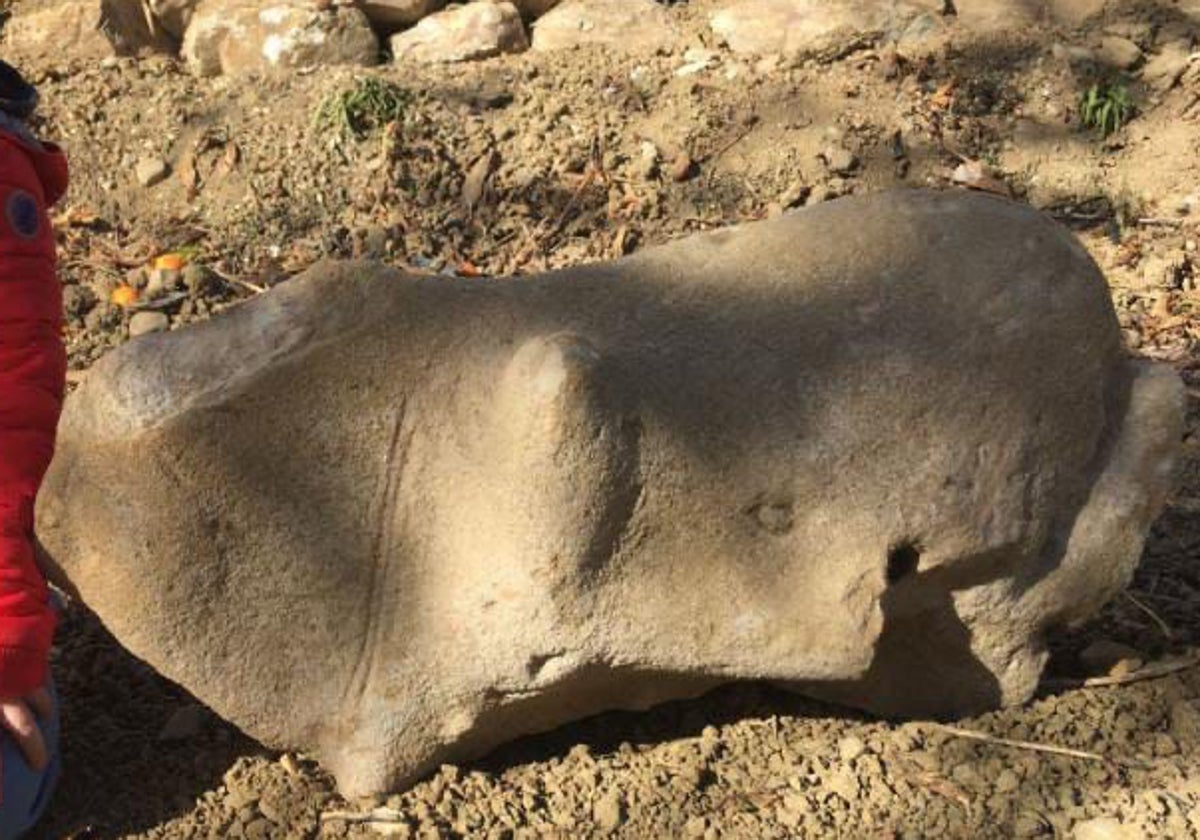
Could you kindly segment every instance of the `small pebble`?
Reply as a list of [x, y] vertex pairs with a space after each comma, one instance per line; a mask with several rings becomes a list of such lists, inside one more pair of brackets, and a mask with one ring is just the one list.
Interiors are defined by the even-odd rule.
[[692, 179], [698, 172], [698, 166], [688, 153], [682, 151], [672, 162], [670, 166], [669, 173], [672, 180], [676, 182], [682, 182]]
[[280, 759], [281, 766], [290, 774], [294, 776], [302, 776], [302, 770], [295, 756], [290, 753], [284, 753]]
[[866, 750], [866, 747], [862, 740], [853, 736], [848, 736], [840, 740], [838, 746], [839, 754], [842, 761], [848, 763], [853, 761], [863, 755]]
[[[158, 740], [168, 742], [185, 740], [194, 737], [201, 732], [206, 716], [206, 711], [202, 706], [193, 703], [178, 708], [170, 716], [158, 734]], [[161, 315], [161, 313], [138, 313], [133, 320], [137, 319], [141, 315]], [[132, 336], [133, 332], [133, 322], [131, 319], [130, 330]], [[163, 314], [162, 319], [167, 319]]]
[[1071, 840], [1132, 840], [1136, 835], [1128, 832], [1119, 820], [1109, 817], [1102, 817], [1076, 823], [1071, 833]]
[[170, 166], [160, 158], [145, 158], [138, 162], [135, 168], [135, 176], [138, 183], [143, 187], [153, 187], [166, 179], [170, 172]]
[[1079, 655], [1080, 663], [1090, 675], [1109, 675], [1119, 671], [1125, 673], [1135, 670], [1143, 664], [1144, 656], [1134, 648], [1111, 640], [1103, 639], [1090, 643]]
[[611, 790], [601, 796], [595, 803], [593, 807], [593, 817], [598, 827], [607, 832], [612, 832], [621, 825], [625, 817], [625, 808], [619, 793], [615, 790]]
[[134, 338], [151, 333], [166, 331], [169, 327], [169, 320], [167, 315], [161, 312], [146, 311], [135, 313], [131, 318], [129, 324], [129, 337]]

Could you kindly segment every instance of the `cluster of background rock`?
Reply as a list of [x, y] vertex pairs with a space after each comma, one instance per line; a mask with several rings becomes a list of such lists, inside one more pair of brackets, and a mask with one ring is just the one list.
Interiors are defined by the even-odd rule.
[[659, 43], [672, 30], [667, 10], [654, 0], [484, 0], [449, 5], [443, 0], [104, 0], [34, 0], [21, 6], [7, 31], [11, 50], [36, 55], [63, 51], [78, 59], [149, 53], [178, 53], [201, 75], [235, 74], [333, 64], [374, 65], [391, 55], [427, 61], [462, 61], [534, 49], [552, 49], [589, 41], [615, 44]]
[[[679, 40], [678, 24], [665, 0], [476, 0], [449, 4], [441, 0], [74, 0], [33, 0], [23, 4], [9, 28], [9, 46], [17, 52], [64, 51], [77, 58], [146, 53], [179, 53], [199, 75], [239, 74], [334, 64], [374, 65], [390, 57], [428, 62], [456, 62], [525, 51], [562, 49], [582, 44], [600, 44], [626, 52], [667, 48]], [[936, 36], [952, 19], [975, 31], [989, 32], [1041, 24], [1077, 26], [1102, 11], [1104, 0], [1045, 0], [1028, 3], [975, 0], [947, 4], [944, 0], [727, 0], [712, 3], [708, 18], [712, 39], [743, 55], [818, 56], [882, 36], [901, 42]]]

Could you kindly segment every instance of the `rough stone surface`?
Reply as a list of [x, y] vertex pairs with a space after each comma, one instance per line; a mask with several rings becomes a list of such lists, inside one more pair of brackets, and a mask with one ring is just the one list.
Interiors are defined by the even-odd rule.
[[379, 43], [364, 13], [348, 6], [320, 10], [307, 0], [280, 0], [267, 5], [251, 0], [204, 0], [194, 13], [183, 42], [182, 54], [193, 71], [203, 76], [270, 72], [275, 70], [338, 64], [371, 65], [379, 62]]
[[[1080, 27], [1097, 18], [1104, 10], [1105, 0], [1024, 0], [1020, 3], [1009, 0], [959, 0], [955, 4], [956, 14], [949, 19], [966, 31], [983, 34], [1019, 33], [1032, 25], [1056, 25], [1068, 28]], [[927, 14], [940, 16], [943, 8], [943, 0], [908, 0], [911, 4], [925, 9]]]
[[200, 4], [201, 0], [149, 0], [149, 8], [159, 26], [176, 40], [181, 40], [196, 9]]
[[476, 0], [468, 4], [453, 6], [423, 19], [415, 26], [394, 36], [391, 41], [393, 53], [396, 57], [428, 62], [452, 62], [488, 58], [504, 53], [522, 52], [530, 46], [520, 14], [512, 3], [494, 0]]
[[115, 0], [51, 0], [23, 4], [4, 27], [9, 55], [41, 57], [48, 54], [63, 54], [79, 60], [95, 60], [117, 55], [133, 55], [143, 52], [171, 52], [175, 45], [165, 32], [152, 29], [139, 4]]
[[1071, 840], [1141, 840], [1141, 833], [1129, 830], [1116, 818], [1102, 817], [1080, 822], [1075, 825], [1071, 834]]
[[1048, 11], [1052, 18], [1061, 23], [1071, 26], [1079, 26], [1099, 16], [1104, 10], [1106, 0], [1048, 0]]
[[129, 328], [130, 337], [134, 338], [156, 332], [161, 332], [169, 329], [169, 320], [167, 315], [161, 312], [151, 311], [145, 311], [134, 314], [130, 319]]
[[1142, 69], [1142, 77], [1151, 87], [1160, 92], [1166, 91], [1174, 86], [1188, 69], [1191, 51], [1186, 43], [1177, 41], [1164, 45], [1160, 52], [1149, 59]]
[[601, 45], [631, 53], [648, 52], [667, 47], [676, 42], [675, 26], [668, 11], [653, 0], [566, 0], [546, 12], [533, 26], [532, 47], [537, 50], [555, 50], [590, 44]]
[[514, 0], [514, 4], [525, 19], [534, 19], [546, 13], [559, 4], [560, 0]]
[[356, 4], [365, 14], [374, 27], [385, 34], [391, 34], [405, 27], [413, 25], [425, 17], [443, 8], [446, 4], [446, 0], [360, 0]]
[[1097, 55], [1102, 62], [1123, 69], [1129, 69], [1135, 65], [1141, 60], [1142, 54], [1137, 44], [1127, 38], [1116, 36], [1106, 36], [1102, 38]]
[[796, 56], [814, 55], [842, 48], [860, 38], [882, 34], [898, 35], [922, 10], [916, 5], [891, 0], [752, 0], [734, 0], [712, 14], [710, 20], [712, 29], [734, 52], [750, 54], [780, 54]]
[[135, 341], [101, 360], [68, 402], [58, 454], [38, 503], [48, 567], [87, 601], [128, 648], [264, 743], [317, 754], [351, 795], [397, 787], [441, 763], [479, 754], [504, 740], [611, 707], [638, 708], [737, 678], [757, 678], [889, 715], [958, 714], [1028, 699], [1045, 662], [1044, 629], [1084, 618], [1127, 582], [1168, 486], [1182, 426], [1181, 386], [1169, 368], [1126, 359], [1103, 277], [1070, 234], [1030, 209], [983, 194], [904, 192], [835, 201], [771, 221], [697, 237], [622, 260], [515, 281], [414, 277], [366, 263], [326, 264], [204, 325]]

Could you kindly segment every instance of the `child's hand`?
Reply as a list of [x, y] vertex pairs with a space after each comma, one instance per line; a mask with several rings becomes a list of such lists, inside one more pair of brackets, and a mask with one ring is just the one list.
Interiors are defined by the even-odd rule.
[[49, 720], [53, 714], [53, 700], [44, 686], [23, 699], [0, 699], [0, 725], [15, 741], [32, 769], [39, 772], [45, 768], [49, 759], [48, 752], [39, 721]]

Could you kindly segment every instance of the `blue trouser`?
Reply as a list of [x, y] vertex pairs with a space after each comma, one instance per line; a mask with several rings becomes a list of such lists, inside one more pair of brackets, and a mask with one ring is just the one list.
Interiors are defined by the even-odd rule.
[[0, 784], [3, 788], [0, 803], [0, 840], [14, 840], [29, 830], [44, 813], [60, 774], [61, 762], [59, 745], [60, 725], [57, 696], [51, 686], [51, 693], [55, 701], [55, 715], [49, 720], [41, 721], [42, 732], [50, 758], [47, 766], [41, 773], [31, 769], [13, 738], [5, 733], [0, 733]]

